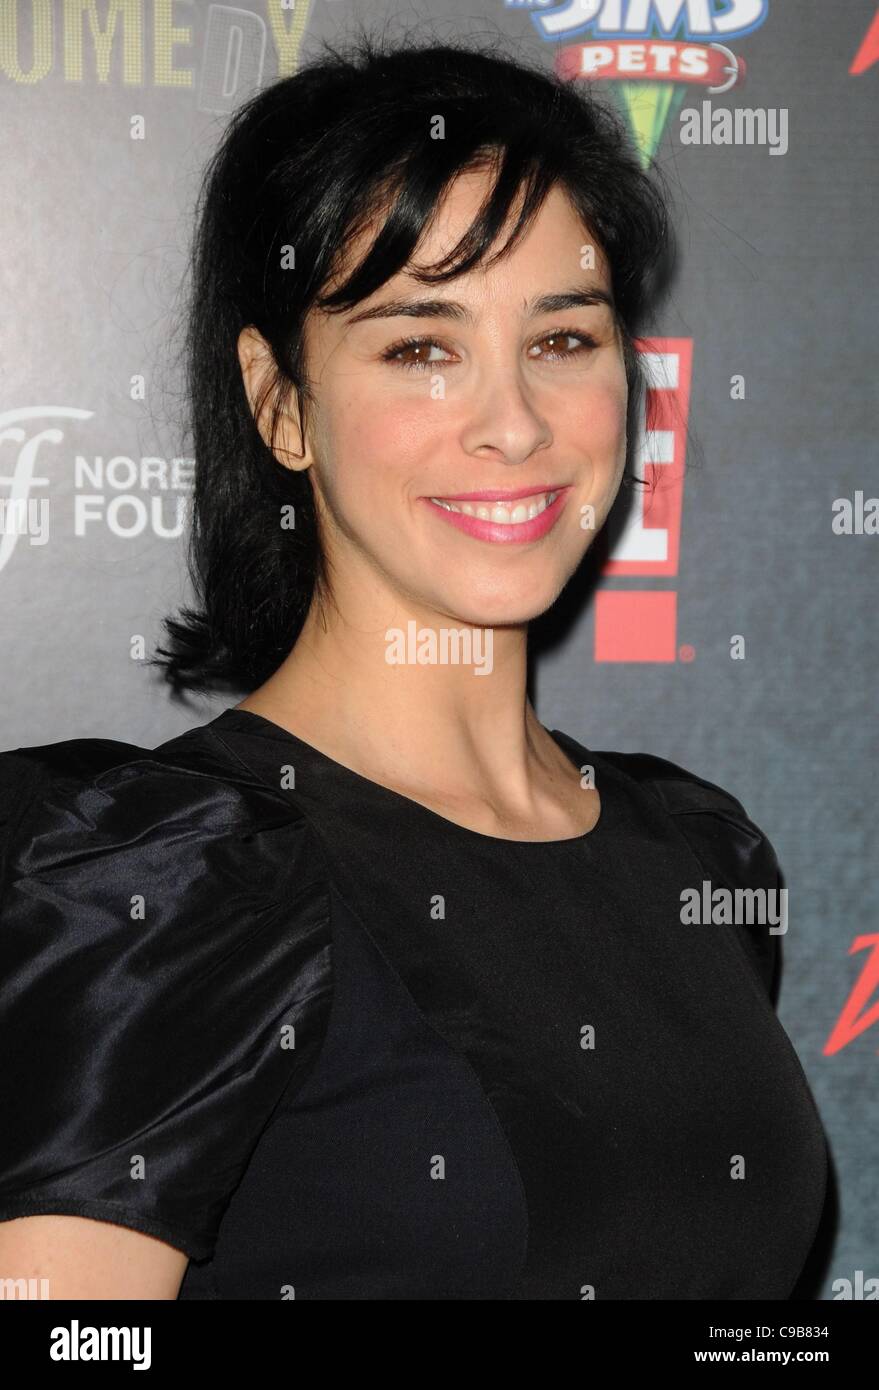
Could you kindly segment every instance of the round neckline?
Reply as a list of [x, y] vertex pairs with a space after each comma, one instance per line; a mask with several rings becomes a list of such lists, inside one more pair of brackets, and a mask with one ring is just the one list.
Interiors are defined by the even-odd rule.
[[[212, 722], [218, 724], [237, 719], [254, 725], [254, 729], [278, 741], [292, 744], [306, 750], [308, 754], [327, 765], [338, 775], [343, 774], [393, 802], [409, 807], [439, 823], [449, 831], [473, 840], [504, 846], [553, 847], [582, 844], [593, 839], [606, 826], [608, 808], [606, 799], [608, 778], [601, 778], [599, 818], [591, 828], [576, 836], [550, 840], [519, 840], [490, 835], [467, 827], [444, 816], [418, 801], [364, 776], [270, 719], [251, 710], [229, 707]], [[594, 760], [595, 754], [563, 732], [555, 729], [547, 731], [575, 768], [579, 769], [579, 761], [574, 760], [573, 749], [587, 754], [588, 758]]]

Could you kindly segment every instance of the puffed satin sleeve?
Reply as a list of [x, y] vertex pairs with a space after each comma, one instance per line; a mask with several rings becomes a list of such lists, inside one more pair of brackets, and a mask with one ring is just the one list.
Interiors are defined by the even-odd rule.
[[[780, 887], [780, 870], [774, 847], [764, 832], [751, 820], [740, 801], [729, 792], [670, 761], [650, 754], [610, 754], [616, 764], [638, 779], [665, 807], [695, 854], [713, 888], [775, 890]], [[778, 973], [780, 933], [770, 932], [770, 925], [738, 921], [730, 928], [770, 999], [774, 1003]]]
[[107, 1220], [158, 1237], [198, 1260], [211, 1256], [223, 1212], [276, 1105], [301, 1083], [320, 1051], [332, 992], [328, 893], [317, 842], [306, 820], [279, 793], [204, 760], [178, 765], [154, 751], [108, 740], [82, 739], [0, 753], [0, 1220], [49, 1212]]

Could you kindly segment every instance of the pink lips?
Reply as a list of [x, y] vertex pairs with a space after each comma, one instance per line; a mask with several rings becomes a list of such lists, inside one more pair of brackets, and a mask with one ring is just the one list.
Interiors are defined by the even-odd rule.
[[[427, 497], [419, 498], [439, 517], [463, 532], [476, 538], [499, 543], [529, 542], [538, 539], [549, 532], [555, 524], [566, 502], [570, 487], [560, 488], [554, 501], [535, 517], [527, 521], [515, 524], [498, 523], [451, 511], [439, 506]], [[471, 494], [463, 497], [445, 499], [452, 501], [467, 500], [497, 502], [497, 494]], [[532, 496], [541, 491], [537, 487], [518, 492], [505, 494], [504, 500], [513, 500], [517, 497]]]

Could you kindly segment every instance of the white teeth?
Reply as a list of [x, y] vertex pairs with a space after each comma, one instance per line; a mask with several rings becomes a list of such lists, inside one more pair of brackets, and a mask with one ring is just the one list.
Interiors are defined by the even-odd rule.
[[501, 503], [481, 503], [475, 504], [468, 502], [455, 503], [439, 498], [429, 498], [432, 502], [448, 510], [502, 524], [520, 524], [534, 518], [553, 502], [558, 494], [557, 490], [543, 494], [537, 494], [529, 498], [518, 499], [511, 508]]

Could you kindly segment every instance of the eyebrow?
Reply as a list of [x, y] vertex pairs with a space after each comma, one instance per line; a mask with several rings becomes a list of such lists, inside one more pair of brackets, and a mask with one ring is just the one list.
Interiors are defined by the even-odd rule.
[[[473, 325], [473, 314], [464, 304], [450, 300], [426, 300], [392, 300], [355, 313], [347, 320], [349, 324], [370, 320], [401, 316], [410, 317], [436, 317], [450, 319]], [[531, 317], [547, 313], [555, 313], [574, 308], [605, 304], [615, 313], [616, 307], [611, 293], [597, 287], [573, 287], [567, 290], [540, 296], [524, 303], [525, 316]]]

